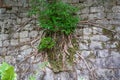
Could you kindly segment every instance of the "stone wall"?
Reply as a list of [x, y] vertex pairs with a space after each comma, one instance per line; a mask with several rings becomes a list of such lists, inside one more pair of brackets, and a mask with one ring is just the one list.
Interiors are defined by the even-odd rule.
[[[120, 57], [120, 1], [118, 0], [104, 0], [104, 2], [101, 1], [103, 0], [63, 0], [66, 2], [71, 3], [76, 6], [78, 6], [81, 10], [77, 13], [79, 14], [82, 21], [78, 26], [78, 28], [75, 32], [78, 38], [79, 44], [79, 51], [81, 55], [84, 59], [79, 59], [77, 55], [76, 57], [77, 61], [74, 72], [65, 72], [53, 73], [48, 67], [44, 70], [39, 70], [39, 63], [33, 65], [29, 62], [35, 58], [33, 57], [29, 58], [29, 60], [24, 62], [22, 62], [25, 58], [27, 55], [31, 54], [34, 50], [31, 44], [32, 41], [40, 37], [42, 32], [36, 24], [36, 20], [33, 18], [28, 17], [29, 1], [27, 0], [2, 0], [5, 2], [3, 2], [6, 6], [0, 8], [0, 63], [4, 61], [5, 61], [13, 65], [16, 69], [16, 71], [18, 75], [18, 80], [28, 80], [28, 76], [32, 74], [37, 72], [36, 77], [37, 75], [37, 80], [119, 80], [120, 78], [120, 61], [119, 63]], [[34, 44], [36, 46], [37, 44], [38, 43]]]

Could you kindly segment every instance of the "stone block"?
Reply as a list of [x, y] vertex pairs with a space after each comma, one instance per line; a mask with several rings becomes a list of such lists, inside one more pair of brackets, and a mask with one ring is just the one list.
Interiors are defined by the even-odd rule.
[[29, 33], [29, 37], [37, 37], [38, 33], [38, 31], [32, 31]]
[[95, 62], [96, 68], [106, 68], [106, 62], [105, 64], [106, 60], [105, 58], [97, 58]]
[[20, 46], [20, 50], [30, 49], [29, 48], [31, 47], [29, 45], [25, 45], [21, 47]]
[[6, 40], [8, 38], [8, 34], [0, 34], [0, 40]]
[[81, 11], [81, 14], [88, 14], [89, 12], [89, 8], [87, 8], [89, 7], [85, 8], [79, 11]]
[[30, 41], [30, 38], [20, 38], [20, 42], [26, 42]]
[[3, 46], [9, 46], [10, 42], [9, 44], [9, 40], [5, 40], [4, 42], [3, 40]]
[[91, 35], [92, 33], [92, 29], [90, 28], [84, 28], [83, 30], [83, 34], [86, 35]]
[[11, 39], [10, 42], [11, 45], [14, 46], [18, 45], [18, 40], [16, 39]]
[[0, 14], [4, 14], [6, 11], [6, 9], [4, 8], [0, 8]]
[[93, 13], [100, 12], [104, 12], [104, 7], [102, 6], [98, 7], [90, 7], [90, 12]]
[[90, 40], [95, 41], [100, 41], [100, 35], [92, 35], [90, 38]]
[[114, 15], [114, 13], [106, 13], [107, 15], [106, 14], [107, 19], [113, 19]]
[[93, 28], [93, 34], [102, 34], [102, 28], [94, 27]]
[[7, 10], [6, 13], [10, 14], [13, 13], [11, 14], [16, 13], [17, 13], [18, 9], [19, 11], [18, 7], [13, 7], [12, 5], [12, 10]]
[[107, 19], [104, 19], [100, 20], [96, 20], [96, 23], [99, 24], [106, 26], [110, 23], [109, 22]]
[[26, 49], [20, 52], [22, 53], [19, 53], [23, 56], [26, 56], [32, 52], [32, 48], [27, 48], [29, 49]]
[[102, 43], [98, 41], [91, 41], [90, 45], [90, 49], [94, 50], [97, 49], [102, 49], [103, 47], [102, 48]]
[[14, 64], [16, 63], [16, 59], [12, 56], [5, 56], [5, 62], [6, 62], [10, 64], [12, 64], [10, 63]]
[[120, 52], [115, 50], [112, 50], [110, 55], [114, 57], [120, 57]]
[[100, 41], [106, 41], [110, 40], [110, 38], [104, 35], [99, 35]]
[[115, 12], [120, 12], [120, 6], [113, 6], [112, 11]]
[[81, 14], [80, 17], [82, 20], [87, 20], [89, 16], [89, 14]]
[[13, 36], [13, 38], [16, 38], [14, 39], [19, 38], [19, 33], [14, 33]]
[[0, 47], [2, 47], [2, 44], [3, 46], [1, 39], [0, 41]]
[[80, 48], [79, 46], [80, 50], [85, 50], [86, 49], [87, 51], [88, 47], [86, 44], [81, 43], [79, 44]]
[[88, 57], [90, 55], [91, 51], [82, 51], [81, 54], [83, 57]]
[[99, 50], [98, 53], [98, 57], [108, 57], [110, 54], [108, 50]]
[[10, 14], [0, 14], [0, 19], [2, 20], [9, 19], [10, 18]]
[[24, 30], [30, 30], [30, 32], [33, 28], [31, 24], [27, 24], [24, 28]]
[[120, 78], [120, 69], [115, 69], [114, 71], [114, 75], [117, 80], [119, 80]]
[[107, 13], [107, 19], [120, 19], [120, 13]]
[[1, 55], [0, 57], [0, 63], [1, 65], [4, 61], [4, 59]]
[[89, 18], [90, 20], [93, 19], [100, 19], [105, 18], [105, 13], [102, 12], [100, 13], [89, 14]]
[[24, 31], [20, 32], [20, 38], [27, 38], [28, 36], [28, 31]]
[[106, 67], [109, 68], [119, 68], [120, 66], [120, 61], [119, 63], [120, 57], [113, 56], [106, 59]]
[[0, 56], [5, 56], [8, 50], [9, 49], [5, 47], [1, 47], [3, 48], [0, 48], [1, 49], [0, 52]]
[[110, 20], [109, 24], [110, 23], [112, 25], [120, 25], [120, 20]]

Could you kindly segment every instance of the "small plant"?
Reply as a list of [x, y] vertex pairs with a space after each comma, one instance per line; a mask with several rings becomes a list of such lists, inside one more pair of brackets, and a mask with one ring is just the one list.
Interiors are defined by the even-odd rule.
[[75, 15], [75, 13], [77, 10], [77, 8], [65, 3], [61, 1], [54, 0], [51, 2], [46, 2], [46, 0], [35, 0], [37, 1], [32, 0], [32, 2], [33, 2], [31, 6], [32, 6], [32, 10], [30, 12], [31, 16], [33, 14], [37, 14], [38, 16], [39, 23], [40, 27], [43, 27], [41, 28], [46, 29], [53, 32], [62, 32], [68, 35], [74, 31], [79, 20], [78, 16]]
[[[30, 15], [32, 15], [36, 16], [38, 21], [38, 25], [45, 31], [45, 35], [42, 35], [40, 42], [37, 48], [40, 53], [44, 55], [45, 52], [47, 56], [47, 60], [49, 63], [51, 68], [52, 68], [54, 72], [58, 72], [64, 70], [69, 70], [68, 66], [66, 65], [73, 64], [74, 56], [75, 53], [78, 48], [77, 47], [79, 46], [75, 45], [77, 43], [76, 38], [73, 34], [73, 33], [76, 28], [77, 24], [79, 20], [79, 17], [76, 15], [78, 8], [75, 7], [71, 5], [64, 2], [61, 1], [63, 0], [31, 0], [31, 6]], [[72, 41], [75, 40], [74, 42]], [[45, 56], [44, 57], [45, 59]]]
[[36, 80], [36, 79], [34, 75], [33, 75], [29, 77], [29, 80]]
[[50, 49], [54, 47], [55, 43], [55, 41], [50, 37], [46, 37], [42, 38], [42, 39], [38, 47], [38, 49], [39, 51], [47, 49]]
[[4, 62], [0, 65], [0, 80], [16, 80], [16, 74], [14, 70], [14, 67]]

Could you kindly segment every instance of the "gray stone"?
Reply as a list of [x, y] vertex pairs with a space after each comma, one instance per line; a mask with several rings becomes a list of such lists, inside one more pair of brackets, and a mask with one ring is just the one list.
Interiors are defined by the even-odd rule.
[[10, 14], [13, 13], [11, 14], [15, 13], [13, 14], [17, 13], [18, 9], [18, 7], [12, 7], [12, 10], [7, 10], [6, 13]]
[[105, 17], [105, 13], [102, 12], [100, 13], [89, 14], [89, 18], [90, 20], [93, 19], [101, 19]]
[[30, 41], [30, 38], [20, 38], [20, 42], [26, 42]]
[[89, 13], [89, 8], [85, 8], [81, 10], [82, 15], [83, 14], [85, 14]]
[[33, 28], [31, 24], [27, 24], [24, 28], [26, 30], [32, 30]]
[[20, 46], [20, 50], [24, 50], [30, 48], [30, 46], [29, 45], [25, 45], [21, 47]]
[[24, 31], [20, 32], [20, 38], [27, 38], [28, 36], [28, 31]]
[[107, 19], [103, 19], [101, 20], [97, 20], [96, 23], [99, 24], [106, 26], [110, 23], [109, 22]]
[[5, 20], [5, 19], [9, 19], [10, 18], [10, 14], [2, 14], [1, 16], [0, 14], [0, 19]]
[[107, 19], [120, 19], [120, 13], [107, 13]]
[[81, 54], [83, 57], [88, 57], [90, 55], [91, 51], [82, 51]]
[[2, 44], [3, 46], [1, 39], [0, 41], [0, 47], [2, 47]]
[[120, 61], [120, 57], [110, 57], [106, 59], [106, 67], [109, 68], [119, 68], [120, 64], [119, 59]]
[[115, 12], [120, 12], [120, 6], [113, 6], [112, 11]]
[[11, 45], [14, 46], [18, 45], [18, 40], [16, 39], [11, 39], [10, 42]]
[[104, 58], [97, 58], [95, 62], [96, 68], [105, 68], [106, 66], [106, 59]]
[[1, 14], [5, 13], [6, 9], [4, 8], [0, 8], [0, 14]]
[[84, 35], [91, 35], [92, 33], [92, 29], [90, 28], [84, 28], [83, 31]]
[[120, 25], [120, 20], [110, 20], [110, 22], [109, 23], [113, 25]]
[[0, 64], [4, 62], [4, 59], [1, 55], [0, 58]]
[[110, 38], [104, 35], [99, 35], [100, 41], [106, 41], [110, 40]]
[[5, 56], [5, 60], [6, 62], [12, 64], [10, 63], [15, 64], [16, 62], [16, 61], [14, 57], [12, 56]]
[[6, 40], [8, 38], [8, 34], [0, 34], [0, 40]]
[[90, 48], [90, 49], [94, 49], [92, 50], [97, 49], [102, 49], [102, 43], [100, 42], [95, 41], [91, 41]]
[[80, 17], [82, 20], [87, 20], [89, 16], [89, 14], [81, 14]]
[[93, 27], [93, 34], [102, 34], [102, 28]]
[[104, 11], [104, 7], [102, 6], [98, 7], [90, 7], [90, 12], [94, 13], [97, 12], [103, 12]]
[[120, 44], [116, 41], [115, 41], [111, 43], [110, 47], [112, 48], [116, 48], [117, 44], [118, 45]]
[[85, 43], [79, 43], [79, 49], [82, 50], [87, 50], [88, 49], [88, 45]]
[[13, 36], [13, 38], [19, 38], [19, 33], [14, 33]]
[[109, 51], [107, 50], [99, 50], [98, 55], [100, 57], [108, 57], [109, 55]]
[[54, 73], [52, 72], [53, 71], [48, 68], [46, 68], [46, 76], [45, 74], [44, 80], [54, 80]]
[[3, 40], [3, 46], [9, 46], [10, 42], [9, 44], [9, 40], [5, 40], [4, 42]]
[[44, 71], [40, 70], [39, 70], [38, 74], [37, 72], [36, 80], [43, 80], [45, 73]]
[[37, 37], [38, 33], [37, 31], [32, 31], [29, 33], [29, 37]]
[[31, 53], [32, 52], [32, 48], [27, 49], [23, 50], [22, 49], [21, 55], [24, 56], [25, 56]]
[[118, 51], [112, 50], [110, 55], [116, 57], [120, 57], [120, 52]]
[[100, 35], [94, 35], [90, 37], [90, 40], [95, 41], [100, 41]]

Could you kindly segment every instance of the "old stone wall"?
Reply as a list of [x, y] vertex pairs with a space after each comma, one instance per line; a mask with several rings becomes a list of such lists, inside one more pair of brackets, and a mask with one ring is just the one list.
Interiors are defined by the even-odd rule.
[[[29, 80], [28, 78], [31, 74], [36, 73], [37, 80], [120, 80], [120, 0], [63, 0], [66, 2], [71, 3], [76, 6], [80, 8], [78, 15], [80, 15], [81, 22], [79, 23], [78, 28], [75, 32], [79, 42], [79, 51], [82, 58], [80, 60], [76, 55], [77, 62], [75, 65], [75, 70], [72, 72], [65, 72], [53, 73], [48, 67], [44, 70], [39, 70], [39, 63], [33, 65], [29, 62], [35, 58], [30, 56], [29, 61], [22, 62], [25, 58], [27, 55], [31, 54], [34, 50], [33, 46], [32, 47], [31, 42], [40, 37], [42, 32], [36, 24], [37, 23], [35, 18], [32, 18], [28, 16], [29, 4], [29, 0], [3, 0], [4, 5], [0, 6], [0, 63], [4, 62], [5, 61], [13, 65], [15, 68], [18, 75], [18, 80]], [[33, 45], [35, 46], [38, 44], [37, 43]]]

